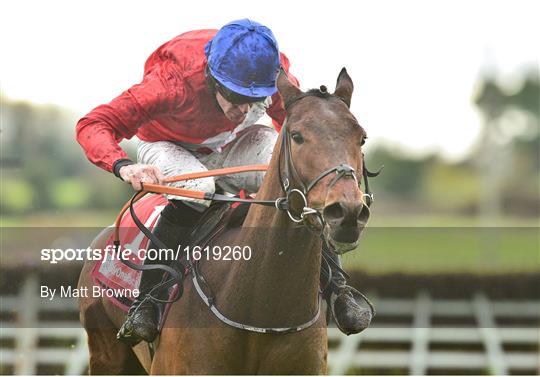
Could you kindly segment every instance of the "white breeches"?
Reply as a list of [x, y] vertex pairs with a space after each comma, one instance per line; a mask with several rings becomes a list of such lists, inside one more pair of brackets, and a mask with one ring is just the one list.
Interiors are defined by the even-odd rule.
[[[237, 138], [224, 147], [221, 153], [215, 152], [204, 154], [190, 151], [176, 143], [167, 141], [151, 142], [140, 141], [137, 150], [137, 159], [139, 163], [154, 165], [158, 167], [166, 177], [170, 177], [187, 173], [198, 172], [221, 168], [252, 164], [269, 164], [278, 133], [272, 128], [261, 125], [253, 125], [244, 130]], [[216, 184], [228, 192], [236, 194], [242, 189], [252, 193], [257, 192], [263, 180], [264, 172], [251, 172], [219, 177], [214, 177], [170, 183], [171, 186], [207, 192], [215, 192]], [[210, 202], [206, 201], [168, 195], [167, 199], [179, 199], [208, 206]]]

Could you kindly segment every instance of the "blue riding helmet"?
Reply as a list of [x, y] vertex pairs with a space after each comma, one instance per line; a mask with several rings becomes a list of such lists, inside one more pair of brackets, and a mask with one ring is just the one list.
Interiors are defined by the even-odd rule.
[[276, 91], [276, 80], [280, 65], [278, 44], [271, 30], [263, 25], [248, 19], [244, 19], [231, 22], [221, 28], [211, 41], [204, 47], [209, 70], [214, 79], [230, 90], [247, 97], [265, 97], [273, 95]]

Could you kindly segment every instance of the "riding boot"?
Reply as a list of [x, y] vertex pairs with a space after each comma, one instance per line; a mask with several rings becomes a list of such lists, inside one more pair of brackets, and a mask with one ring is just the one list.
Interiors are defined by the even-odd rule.
[[[159, 332], [159, 323], [165, 304], [159, 300], [167, 300], [168, 292], [164, 291], [155, 292], [154, 287], [160, 283], [164, 275], [162, 270], [144, 270], [142, 274], [139, 289], [139, 295], [131, 305], [124, 323], [117, 334], [117, 338], [128, 343], [133, 346], [141, 341], [152, 342], [157, 336]], [[202, 214], [198, 211], [178, 200], [171, 200], [163, 210], [157, 223], [152, 233], [169, 248], [175, 250], [178, 246], [187, 243], [193, 227], [200, 218]], [[167, 258], [166, 260], [156, 260], [144, 259], [144, 265], [159, 264], [171, 265], [173, 261]], [[158, 246], [150, 242], [148, 249], [160, 250]]]
[[[321, 281], [322, 286], [325, 287], [323, 294], [337, 326], [342, 332], [348, 335], [359, 333], [368, 327], [371, 321], [373, 314], [372, 310], [362, 307], [358, 302], [355, 296], [363, 298], [363, 295], [354, 288], [346, 284], [346, 278], [336, 266], [332, 263], [328, 263], [330, 270], [331, 281]], [[341, 268], [340, 256], [330, 251], [327, 255]], [[321, 274], [321, 280], [323, 280], [323, 274]], [[322, 266], [323, 269], [327, 268]]]

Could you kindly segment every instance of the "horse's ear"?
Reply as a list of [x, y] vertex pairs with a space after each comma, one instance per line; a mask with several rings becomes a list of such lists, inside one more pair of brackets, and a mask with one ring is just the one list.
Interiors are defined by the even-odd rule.
[[281, 68], [277, 78], [277, 88], [285, 104], [286, 103], [293, 98], [298, 96], [303, 92], [291, 82], [283, 68]]
[[351, 78], [348, 74], [345, 68], [342, 69], [338, 76], [336, 87], [334, 94], [340, 98], [346, 103], [348, 107], [350, 107], [352, 94], [353, 92], [354, 86]]

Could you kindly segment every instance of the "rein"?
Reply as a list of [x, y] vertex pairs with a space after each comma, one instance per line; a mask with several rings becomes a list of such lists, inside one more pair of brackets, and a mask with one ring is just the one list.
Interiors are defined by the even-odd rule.
[[[157, 184], [142, 183], [143, 189], [135, 194], [123, 207], [118, 214], [115, 221], [115, 227], [114, 242], [119, 241], [119, 234], [120, 224], [124, 214], [127, 210], [146, 195], [150, 193], [168, 194], [203, 200], [212, 200], [228, 202], [236, 202], [251, 203], [269, 206], [274, 206], [280, 210], [285, 208], [276, 204], [281, 198], [274, 200], [263, 200], [235, 198], [224, 195], [187, 189], [173, 187]], [[262, 165], [250, 165], [210, 170], [204, 172], [188, 173], [164, 179], [164, 183], [168, 183], [191, 180], [195, 179], [257, 171], [267, 171], [268, 165], [260, 164]]]

